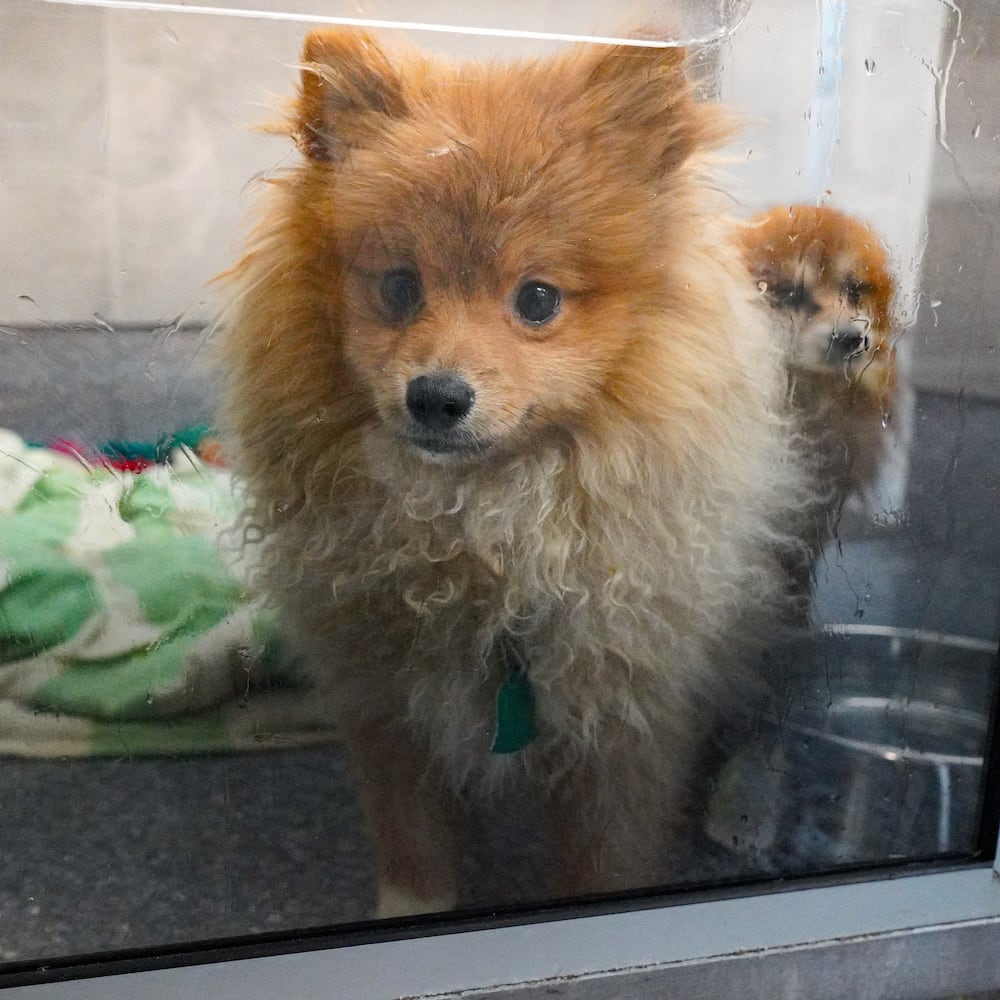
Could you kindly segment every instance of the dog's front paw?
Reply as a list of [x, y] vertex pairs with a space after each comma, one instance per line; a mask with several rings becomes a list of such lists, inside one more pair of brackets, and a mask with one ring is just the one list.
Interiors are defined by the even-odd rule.
[[445, 893], [438, 895], [419, 895], [409, 888], [384, 880], [379, 886], [378, 899], [374, 915], [376, 919], [385, 919], [448, 911], [456, 906], [457, 900], [454, 893]]

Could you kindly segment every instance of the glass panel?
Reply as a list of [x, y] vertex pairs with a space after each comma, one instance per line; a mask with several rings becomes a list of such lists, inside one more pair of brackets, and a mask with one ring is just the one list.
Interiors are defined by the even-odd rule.
[[[443, 910], [826, 872], [854, 866], [979, 857], [1000, 606], [1000, 536], [995, 528], [1000, 382], [995, 333], [999, 33], [988, 10], [844, 0], [815, 4], [542, 5], [284, 4], [60, 3], [10, 0], [0, 9], [0, 205], [5, 235], [0, 292], [0, 961], [14, 963]], [[308, 19], [463, 28], [369, 34], [327, 24], [303, 47]], [[682, 59], [675, 46], [572, 44], [573, 36], [712, 42]]]
[[649, 0], [630, 0], [618, 3], [611, 12], [598, 3], [565, 4], [555, 0], [543, 3], [510, 2], [502, 5], [486, 2], [458, 2], [454, 0], [428, 0], [418, 5], [409, 0], [379, 0], [378, 4], [330, 0], [289, 0], [280, 4], [265, 0], [221, 0], [215, 3], [181, 0], [45, 0], [53, 3], [168, 12], [204, 12], [270, 20], [431, 30], [452, 34], [525, 38], [546, 37], [582, 41], [596, 38], [630, 40], [634, 43], [669, 40], [674, 44], [706, 43], [716, 41], [735, 29], [749, 8], [751, 0], [670, 0], [666, 3]]

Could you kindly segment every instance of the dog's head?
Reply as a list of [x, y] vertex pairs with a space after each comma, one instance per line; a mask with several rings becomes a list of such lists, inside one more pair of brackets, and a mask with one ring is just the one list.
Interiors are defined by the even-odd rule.
[[890, 362], [891, 305], [895, 289], [886, 252], [876, 233], [865, 223], [828, 207], [798, 205], [774, 208], [753, 218], [743, 232], [744, 261], [780, 322], [788, 327], [791, 366], [859, 377], [868, 370], [877, 371]]
[[450, 65], [407, 50], [388, 58], [372, 37], [355, 31], [331, 30], [310, 34], [305, 45], [301, 88], [291, 126], [306, 160], [290, 181], [294, 210], [294, 243], [306, 294], [324, 315], [324, 350], [350, 385], [330, 385], [329, 394], [350, 397], [362, 419], [422, 457], [442, 461], [477, 461], [486, 453], [516, 449], [540, 432], [590, 420], [594, 409], [624, 390], [615, 382], [621, 361], [652, 322], [683, 306], [690, 282], [671, 278], [674, 259], [685, 253], [690, 226], [691, 154], [722, 141], [729, 127], [721, 111], [695, 100], [683, 72], [684, 53], [673, 48], [590, 47], [541, 61]]

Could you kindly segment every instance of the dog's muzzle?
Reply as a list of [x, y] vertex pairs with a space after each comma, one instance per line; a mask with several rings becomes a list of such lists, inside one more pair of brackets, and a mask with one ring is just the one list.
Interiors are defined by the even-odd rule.
[[410, 421], [408, 436], [411, 443], [424, 450], [438, 454], [479, 450], [476, 436], [467, 425], [467, 418], [474, 407], [475, 391], [463, 377], [453, 372], [440, 370], [417, 376], [407, 384], [405, 402]]
[[853, 325], [834, 329], [831, 334], [828, 350], [829, 361], [836, 363], [843, 362], [862, 355], [868, 351], [870, 343], [866, 325], [862, 326]]

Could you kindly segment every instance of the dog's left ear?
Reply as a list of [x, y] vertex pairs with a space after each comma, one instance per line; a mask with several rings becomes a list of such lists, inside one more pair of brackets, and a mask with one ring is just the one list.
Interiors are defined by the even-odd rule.
[[695, 150], [716, 147], [731, 135], [732, 125], [718, 108], [697, 101], [685, 73], [686, 51], [678, 46], [648, 47], [618, 45], [594, 52], [585, 65], [584, 95], [587, 117], [593, 130], [619, 142], [639, 143], [645, 155], [655, 155], [658, 168], [665, 172], [678, 168]]
[[295, 135], [300, 148], [312, 160], [329, 162], [337, 160], [344, 149], [360, 144], [378, 128], [380, 118], [405, 116], [406, 106], [400, 77], [372, 38], [364, 32], [350, 29], [328, 29], [309, 32], [304, 45], [300, 92], [295, 114]]

